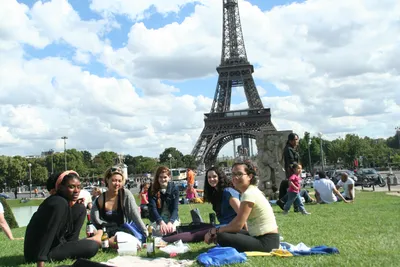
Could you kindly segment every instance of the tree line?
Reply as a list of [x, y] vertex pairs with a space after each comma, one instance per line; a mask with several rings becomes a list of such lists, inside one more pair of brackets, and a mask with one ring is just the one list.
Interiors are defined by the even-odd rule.
[[[359, 160], [363, 167], [385, 167], [389, 165], [400, 168], [400, 141], [398, 135], [387, 139], [372, 139], [368, 137], [362, 138], [353, 134], [347, 134], [344, 138], [340, 138], [330, 141], [313, 136], [306, 132], [299, 142], [299, 150], [301, 161], [305, 169], [313, 168], [321, 165], [321, 142], [327, 166], [353, 168], [355, 159]], [[30, 177], [33, 185], [44, 185], [50, 174], [64, 171], [64, 152], [59, 153], [52, 153], [40, 158], [27, 158], [20, 156], [0, 156], [0, 188], [28, 185]], [[192, 155], [184, 155], [174, 147], [165, 149], [157, 158], [138, 156], [124, 155], [124, 162], [128, 168], [128, 173], [136, 175], [153, 172], [158, 166], [163, 165], [173, 168], [188, 167], [195, 169], [198, 165]], [[117, 162], [118, 154], [111, 151], [103, 151], [94, 156], [88, 151], [79, 151], [75, 149], [67, 149], [66, 156], [68, 169], [76, 170], [83, 179], [101, 179], [105, 170]], [[32, 166], [29, 178], [29, 162]]]
[[[396, 168], [400, 168], [400, 143], [399, 136], [395, 136], [384, 139], [374, 139], [367, 137], [362, 138], [354, 134], [347, 134], [344, 138], [340, 138], [330, 141], [322, 139], [322, 148], [325, 160], [324, 164], [327, 166], [349, 168], [354, 168], [355, 158], [358, 161], [359, 167], [385, 168], [390, 166]], [[305, 132], [304, 137], [299, 142], [299, 151], [302, 164], [304, 165], [303, 168], [308, 169], [311, 167], [312, 171], [316, 165], [321, 166], [321, 140], [319, 137], [311, 136], [309, 132]]]
[[[94, 156], [88, 151], [79, 151], [75, 149], [68, 149], [64, 155], [64, 152], [58, 153], [46, 153], [46, 156], [35, 158], [28, 158], [20, 156], [0, 156], [0, 188], [11, 188], [24, 185], [29, 185], [31, 177], [32, 185], [45, 185], [49, 175], [64, 171], [65, 167], [64, 156], [66, 156], [67, 165], [67, 169], [76, 170], [83, 179], [97, 179], [102, 178], [106, 169], [114, 165], [118, 162], [119, 155], [111, 151], [103, 151]], [[196, 168], [196, 164], [193, 156], [189, 155], [183, 155], [180, 151], [172, 147], [166, 149], [160, 154], [158, 158], [139, 156], [124, 155], [124, 162], [128, 168], [128, 174], [132, 174], [137, 175], [152, 172], [160, 165], [171, 166], [172, 168], [185, 167]]]

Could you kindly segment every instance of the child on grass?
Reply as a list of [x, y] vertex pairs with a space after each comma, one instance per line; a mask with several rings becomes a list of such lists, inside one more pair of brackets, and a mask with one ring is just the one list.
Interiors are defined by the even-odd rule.
[[301, 179], [300, 175], [302, 170], [302, 166], [299, 164], [293, 164], [292, 168], [294, 173], [290, 176], [289, 181], [288, 195], [288, 199], [284, 206], [284, 210], [283, 213], [284, 215], [288, 214], [290, 208], [293, 203], [297, 206], [303, 215], [308, 215], [312, 214], [306, 211], [304, 206], [301, 200], [300, 194], [300, 190], [301, 186], [300, 185]]

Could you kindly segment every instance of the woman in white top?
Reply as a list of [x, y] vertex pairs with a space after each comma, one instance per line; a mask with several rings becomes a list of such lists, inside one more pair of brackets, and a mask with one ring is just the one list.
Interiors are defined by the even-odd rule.
[[[244, 163], [235, 163], [232, 168], [232, 181], [235, 188], [242, 194], [240, 207], [236, 217], [226, 226], [218, 228], [213, 228], [205, 235], [205, 243], [217, 243], [223, 247], [233, 247], [240, 252], [249, 251], [258, 251], [269, 252], [273, 249], [279, 248], [280, 242], [278, 228], [272, 208], [265, 196], [257, 187], [257, 181], [255, 169], [250, 164]], [[241, 230], [247, 221], [248, 232]]]

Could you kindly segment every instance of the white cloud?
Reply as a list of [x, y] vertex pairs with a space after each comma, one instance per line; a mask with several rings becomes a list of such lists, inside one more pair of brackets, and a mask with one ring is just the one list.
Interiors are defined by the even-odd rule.
[[160, 13], [165, 15], [169, 13], [178, 13], [181, 8], [185, 5], [190, 3], [197, 2], [196, 0], [170, 0], [166, 1], [162, 0], [137, 0], [133, 1], [129, 0], [91, 0], [90, 8], [95, 11], [105, 15], [105, 16], [116, 15], [124, 15], [128, 16], [131, 20], [140, 20], [145, 17], [150, 15], [150, 8], [155, 8], [156, 12]]
[[83, 52], [79, 50], [77, 50], [74, 55], [73, 60], [78, 63], [87, 64], [90, 62], [90, 54]]
[[83, 21], [67, 0], [51, 0], [53, 1], [45, 2], [39, 1], [34, 4], [30, 12], [33, 22], [41, 32], [44, 35], [53, 42], [64, 42], [74, 47], [84, 51], [88, 51], [94, 53], [98, 53], [102, 52], [104, 45], [99, 37], [112, 23], [107, 20], [87, 21]]
[[34, 22], [29, 19], [28, 14], [29, 9], [25, 4], [20, 4], [16, 1], [10, 0], [0, 0], [0, 41], [0, 50], [6, 50], [14, 48], [20, 42], [28, 44], [38, 48], [42, 48], [50, 42], [47, 38], [40, 36], [40, 33]]
[[[118, 0], [114, 1], [92, 0], [90, 8], [104, 15], [100, 20], [83, 20], [66, 0], [38, 1], [31, 8], [10, 0], [0, 0], [1, 6], [6, 6], [0, 12], [0, 114], [3, 118], [0, 124], [0, 146], [6, 154], [35, 154], [53, 147], [62, 150], [61, 136], [68, 135], [68, 146], [97, 152], [104, 149], [110, 149], [116, 152], [156, 156], [166, 147], [174, 146], [186, 153], [190, 152], [203, 127], [203, 113], [209, 112], [212, 100], [203, 96], [173, 95], [181, 91], [178, 85], [170, 85], [164, 81], [180, 81], [215, 75], [215, 66], [219, 64], [221, 49], [221, 24], [222, 6], [220, 0], [205, 0], [196, 5], [194, 12], [180, 23], [173, 23], [157, 29], [149, 29], [140, 20], [154, 10], [162, 14], [177, 13], [183, 5], [194, 1], [174, 0], [130, 1]], [[264, 11], [246, 1], [240, 1], [240, 13], [249, 61], [256, 66], [254, 77], [273, 84], [288, 97], [269, 96], [269, 92], [257, 85], [265, 106], [271, 108], [273, 124], [280, 130], [292, 129], [300, 134], [306, 131], [313, 133], [322, 131], [328, 139], [351, 133], [376, 137], [386, 137], [394, 134], [394, 127], [400, 125], [400, 85], [399, 62], [400, 1], [357, 0], [349, 1], [308, 0], [304, 3], [287, 5]], [[126, 46], [115, 50], [107, 39], [110, 30], [119, 30], [113, 15], [126, 15], [133, 21]], [[50, 44], [61, 44], [73, 49], [73, 59], [52, 56], [41, 58], [27, 57], [25, 46], [29, 45], [39, 50]], [[106, 66], [108, 76], [115, 73], [116, 77], [102, 77], [85, 65], [95, 61]], [[231, 105], [233, 110], [247, 108], [246, 102]]]

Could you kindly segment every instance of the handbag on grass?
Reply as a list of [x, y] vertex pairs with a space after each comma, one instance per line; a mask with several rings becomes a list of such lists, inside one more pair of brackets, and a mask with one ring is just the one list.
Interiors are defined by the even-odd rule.
[[189, 203], [191, 209], [190, 212], [192, 218], [192, 222], [195, 223], [202, 223], [204, 222], [201, 216], [200, 212], [198, 208], [193, 208], [193, 206]]
[[129, 230], [133, 236], [134, 236], [143, 243], [147, 242], [146, 241], [146, 237], [142, 232], [136, 225], [134, 222], [129, 222], [131, 223], [124, 223], [123, 227]]

